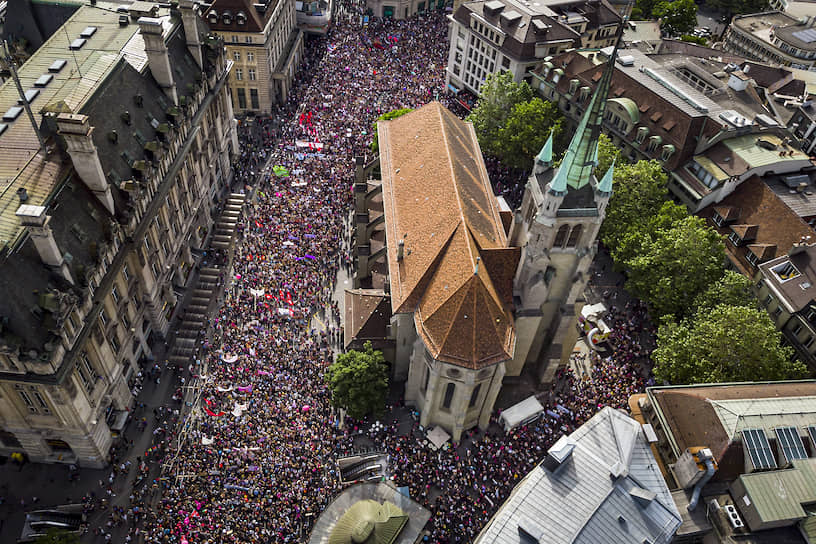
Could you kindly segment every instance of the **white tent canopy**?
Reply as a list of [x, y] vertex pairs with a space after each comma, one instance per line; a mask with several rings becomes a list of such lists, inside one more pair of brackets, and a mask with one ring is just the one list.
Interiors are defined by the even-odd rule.
[[537, 400], [535, 396], [531, 396], [503, 411], [500, 418], [500, 423], [503, 425], [506, 432], [515, 427], [536, 419], [544, 410], [543, 405]]
[[432, 429], [426, 435], [432, 449], [437, 450], [443, 446], [451, 437], [446, 431], [439, 426], [437, 426]]

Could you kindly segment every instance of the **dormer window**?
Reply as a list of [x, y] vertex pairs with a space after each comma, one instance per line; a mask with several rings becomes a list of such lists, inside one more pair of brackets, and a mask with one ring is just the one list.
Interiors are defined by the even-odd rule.
[[796, 268], [789, 260], [778, 265], [774, 266], [771, 270], [777, 277], [781, 282], [785, 282], [791, 279], [795, 278], [801, 274]]
[[759, 260], [758, 258], [752, 251], [748, 250], [746, 254], [746, 259], [753, 267], [757, 267]]
[[208, 16], [208, 22], [211, 24], [217, 24], [218, 20], [218, 15], [216, 11], [212, 10], [208, 13], [207, 18]]
[[232, 21], [232, 15], [230, 11], [225, 11], [222, 16], [222, 20], [225, 25], [230, 25]]
[[662, 161], [666, 161], [673, 155], [675, 151], [675, 147], [673, 145], [669, 144], [663, 146], [661, 154], [661, 159]]
[[739, 247], [743, 242], [742, 238], [735, 232], [731, 232], [731, 233], [728, 238], [734, 245], [734, 246]]
[[649, 133], [649, 132], [648, 128], [644, 127], [639, 127], [636, 134], [635, 139], [636, 143], [641, 144], [645, 141]]
[[580, 90], [579, 100], [583, 102], [584, 101], [588, 98], [589, 94], [590, 88], [586, 86], [582, 86]]
[[719, 212], [715, 211], [714, 211], [712, 215], [712, 220], [718, 227], [722, 227], [725, 221], [723, 217], [721, 216]]
[[577, 79], [572, 79], [570, 82], [569, 93], [574, 95], [577, 90], [580, 83], [581, 82]]
[[244, 25], [246, 22], [247, 18], [245, 13], [241, 11], [236, 16], [236, 21], [238, 25]]
[[647, 148], [647, 152], [652, 153], [656, 151], [662, 142], [662, 138], [656, 135], [649, 138], [649, 143]]

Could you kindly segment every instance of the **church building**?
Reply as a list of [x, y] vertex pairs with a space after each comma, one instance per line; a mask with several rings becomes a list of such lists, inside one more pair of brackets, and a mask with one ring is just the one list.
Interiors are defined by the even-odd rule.
[[612, 59], [599, 76], [601, 80], [559, 168], [553, 168], [552, 136], [538, 155], [519, 210], [513, 213], [501, 197], [494, 196], [473, 126], [435, 102], [393, 120], [378, 122], [379, 155], [367, 164], [358, 158], [355, 185], [355, 287], [345, 292], [345, 348], [358, 349], [368, 340], [391, 362], [391, 379], [405, 382], [405, 403], [416, 407], [423, 427], [440, 425], [458, 442], [463, 431], [473, 427], [486, 428], [505, 376], [519, 376], [526, 366], [540, 379], [558, 368], [540, 357], [563, 330], [574, 322], [574, 306], [582, 297], [599, 230], [612, 189], [612, 168], [599, 182], [594, 175], [598, 140], [612, 68]]

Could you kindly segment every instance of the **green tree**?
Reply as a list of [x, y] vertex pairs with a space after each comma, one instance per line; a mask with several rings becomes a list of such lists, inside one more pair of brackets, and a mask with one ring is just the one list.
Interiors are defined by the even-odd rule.
[[332, 402], [334, 406], [345, 409], [352, 418], [359, 419], [370, 413], [382, 414], [388, 390], [388, 369], [381, 351], [373, 349], [370, 342], [365, 342], [363, 351], [352, 350], [339, 355], [334, 363], [327, 368], [326, 380], [332, 395]]
[[503, 128], [515, 105], [521, 103], [529, 101], [534, 97], [533, 91], [526, 82], [517, 83], [513, 81], [513, 75], [507, 72], [488, 75], [485, 82], [480, 89], [480, 96], [476, 106], [467, 118], [468, 121], [472, 122], [481, 148], [484, 153], [495, 156], [499, 154], [496, 150], [499, 139], [499, 130]]
[[723, 276], [695, 298], [693, 304], [696, 313], [707, 313], [719, 305], [740, 306], [751, 308], [758, 308], [758, 303], [752, 291], [752, 283], [750, 279], [743, 275], [732, 270], [725, 270]]
[[652, 19], [652, 12], [657, 1], [658, 0], [637, 0], [634, 5], [631, 14], [631, 20], [647, 20]]
[[401, 109], [393, 110], [384, 114], [380, 116], [372, 123], [373, 129], [373, 139], [371, 146], [372, 151], [377, 152], [378, 150], [378, 140], [377, 121], [382, 120], [391, 120], [413, 111], [413, 108], [403, 108]]
[[627, 262], [641, 253], [645, 243], [653, 239], [653, 235], [663, 229], [669, 229], [676, 223], [689, 215], [685, 207], [677, 204], [670, 200], [665, 200], [655, 214], [646, 218], [644, 224], [635, 224], [619, 239], [617, 245], [611, 248], [610, 252], [616, 269], [620, 271], [625, 271]]
[[613, 248], [617, 246], [619, 241], [633, 228], [642, 233], [649, 219], [662, 205], [669, 195], [666, 187], [667, 177], [659, 161], [639, 161], [634, 164], [617, 164], [614, 175], [614, 191], [609, 203], [600, 234], [602, 242], [608, 247]]
[[614, 160], [616, 163], [616, 169], [622, 166], [620, 150], [613, 144], [611, 139], [605, 134], [601, 133], [599, 136], [598, 147], [598, 163], [595, 168], [595, 175], [598, 180], [602, 178]]
[[725, 259], [724, 246], [718, 233], [706, 225], [703, 219], [695, 216], [688, 216], [672, 224], [671, 228], [660, 228], [650, 239], [646, 239], [640, 249], [639, 253], [625, 262], [628, 277], [627, 286], [633, 294], [646, 301], [657, 316], [672, 314], [682, 318], [692, 309], [693, 298], [723, 276]]
[[706, 46], [708, 42], [707, 39], [701, 36], [696, 36], [688, 34], [684, 34], [680, 36], [681, 41], [698, 44], [699, 45]]
[[34, 540], [34, 544], [79, 544], [80, 542], [79, 536], [75, 533], [61, 529], [51, 528], [53, 529], [48, 529], [46, 533]]
[[677, 323], [666, 320], [658, 327], [657, 348], [652, 355], [655, 364], [654, 373], [657, 380], [676, 384], [682, 384], [795, 379], [805, 377], [808, 369], [800, 362], [792, 360], [793, 352], [792, 348], [780, 344], [781, 336], [766, 312], [753, 308], [722, 304], [707, 312], [698, 312], [694, 318]]
[[520, 169], [530, 169], [534, 156], [540, 151], [552, 131], [555, 141], [562, 132], [563, 116], [558, 108], [554, 103], [535, 97], [528, 101], [518, 103], [513, 106], [512, 111], [498, 132], [497, 140], [493, 146], [496, 153], [504, 165]]
[[689, 34], [695, 27], [697, 23], [697, 6], [694, 0], [674, 0], [670, 2], [664, 0], [656, 4], [652, 11], [652, 17], [660, 20], [661, 30], [670, 36], [676, 36], [682, 34]]

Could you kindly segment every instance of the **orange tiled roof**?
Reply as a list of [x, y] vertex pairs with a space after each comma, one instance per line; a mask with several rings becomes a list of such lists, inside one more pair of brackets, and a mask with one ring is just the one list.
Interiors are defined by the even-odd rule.
[[[493, 194], [473, 128], [453, 115], [437, 101], [394, 120], [378, 123], [378, 132], [392, 304], [394, 313], [413, 312], [417, 330], [434, 358], [469, 368], [478, 368], [512, 358], [515, 340], [510, 294], [519, 253], [517, 248], [509, 248], [496, 199]], [[403, 259], [397, 260], [398, 240], [404, 240]]]

